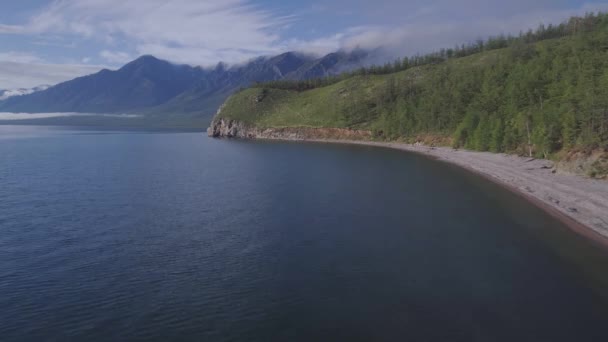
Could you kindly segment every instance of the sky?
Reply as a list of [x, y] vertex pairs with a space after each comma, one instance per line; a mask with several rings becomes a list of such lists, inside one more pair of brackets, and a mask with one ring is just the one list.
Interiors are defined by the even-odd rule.
[[241, 63], [258, 56], [273, 55], [288, 51], [299, 51], [319, 55], [342, 49], [382, 47], [398, 55], [414, 55], [503, 33], [517, 33], [523, 29], [535, 27], [542, 23], [558, 23], [571, 16], [608, 9], [608, 0], [325, 0], [299, 1], [277, 0], [0, 0], [0, 90], [57, 83], [106, 68], [114, 69], [142, 55], [148, 54], [177, 63], [205, 66], [212, 66], [221, 61], [230, 64]]

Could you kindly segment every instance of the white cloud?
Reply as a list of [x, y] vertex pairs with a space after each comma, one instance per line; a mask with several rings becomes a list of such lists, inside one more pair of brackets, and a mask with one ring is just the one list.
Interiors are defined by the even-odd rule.
[[[155, 53], [161, 58], [171, 58], [176, 62], [195, 64], [213, 64], [217, 62], [217, 56], [221, 55], [227, 62], [235, 62], [267, 52], [278, 52], [277, 43], [280, 37], [276, 32], [292, 19], [287, 16], [282, 16], [250, 4], [249, 0], [169, 0], [63, 0], [54, 2], [23, 25], [0, 25], [0, 33], [29, 34], [60, 34], [73, 35], [94, 39], [109, 44], [115, 41], [128, 41], [130, 46], [136, 46], [134, 54], [146, 54]], [[117, 62], [122, 57], [106, 53], [107, 57]]]
[[25, 120], [40, 119], [61, 117], [84, 116], [100, 116], [105, 117], [128, 118], [136, 118], [141, 117], [141, 115], [133, 114], [98, 114], [65, 112], [45, 113], [20, 113], [4, 112], [0, 112], [0, 121], [7, 120]]
[[[605, 2], [588, 3], [575, 10], [564, 10], [564, 0], [461, 0], [379, 0], [372, 2], [365, 0], [333, 0], [311, 5], [313, 11], [330, 17], [357, 14], [366, 22], [344, 21], [353, 27], [312, 39], [284, 38], [282, 34], [296, 18], [260, 8], [247, 0], [55, 0], [22, 25], [0, 25], [0, 34], [51, 34], [70, 35], [97, 40], [105, 45], [101, 55], [108, 63], [119, 64], [126, 63], [131, 56], [150, 54], [177, 62], [204, 65], [213, 65], [220, 61], [236, 63], [261, 55], [275, 54], [288, 50], [300, 50], [305, 52], [324, 53], [343, 47], [390, 45], [411, 53], [447, 45], [505, 31], [511, 32], [546, 21], [560, 20], [571, 14], [608, 7]], [[131, 52], [117, 51], [111, 47], [119, 42], [132, 47]]]
[[[590, 2], [574, 8], [565, 0], [375, 0], [322, 0], [323, 4], [302, 5], [312, 10], [299, 12], [298, 17], [264, 9], [248, 0], [55, 0], [20, 25], [0, 25], [0, 34], [32, 35], [43, 41], [48, 38], [53, 45], [87, 41], [100, 46], [99, 56], [110, 65], [124, 64], [138, 55], [151, 54], [174, 62], [208, 66], [222, 61], [230, 64], [239, 63], [261, 55], [272, 55], [291, 50], [320, 54], [324, 54], [342, 48], [362, 47], [367, 48], [388, 47], [394, 55], [413, 54], [450, 46], [499, 33], [516, 33], [521, 29], [533, 27], [540, 23], [558, 22], [571, 15], [608, 8], [608, 1]], [[16, 52], [2, 52], [0, 60], [15, 63], [13, 67], [0, 62], [0, 88], [9, 83], [13, 86], [33, 86], [43, 83], [55, 83], [101, 68], [85, 65], [50, 65], [35, 56]], [[324, 32], [313, 24], [325, 20], [335, 20], [330, 26], [343, 27], [336, 32]], [[312, 28], [320, 35], [304, 38], [293, 30], [301, 26], [307, 33]], [[80, 62], [87, 65], [90, 61], [87, 57]]]
[[0, 34], [17, 34], [26, 33], [26, 32], [23, 26], [15, 25], [10, 25], [0, 24]]
[[103, 66], [70, 64], [47, 64], [36, 62], [4, 61], [0, 61], [0, 89], [29, 88], [45, 84], [53, 85], [65, 81], [81, 76], [97, 72], [103, 68]]
[[30, 54], [13, 51], [6, 52], [0, 52], [0, 62], [9, 62], [30, 63], [37, 63], [43, 61], [39, 57]]
[[318, 55], [321, 55], [336, 51], [342, 47], [344, 39], [348, 36], [348, 33], [338, 33], [325, 37], [323, 37], [311, 40], [305, 40], [291, 39], [285, 42], [281, 50], [288, 51], [296, 51]]
[[114, 51], [103, 50], [100, 54], [100, 56], [106, 60], [108, 62], [114, 64], [124, 64], [132, 60], [133, 59], [131, 55], [125, 52], [120, 51], [112, 52]]
[[103, 68], [102, 66], [94, 65], [64, 64], [51, 64], [45, 63], [43, 59], [35, 55], [12, 51], [7, 52], [0, 52], [0, 89], [30, 88], [41, 85], [51, 85], [75, 78], [81, 76], [97, 72]]
[[[428, 52], [445, 47], [452, 47], [457, 44], [470, 42], [476, 39], [501, 34], [517, 34], [522, 30], [536, 28], [539, 24], [560, 23], [572, 16], [593, 12], [608, 10], [608, 2], [586, 3], [576, 8], [551, 8], [546, 0], [533, 1], [515, 0], [508, 2], [469, 0], [457, 2], [440, 0], [430, 1], [425, 6], [408, 8], [416, 1], [380, 0], [384, 5], [376, 3], [377, 7], [383, 9], [386, 22], [390, 22], [395, 13], [411, 13], [400, 17], [399, 24], [355, 26], [349, 28], [340, 33], [310, 41], [292, 41], [291, 47], [298, 47], [303, 50], [317, 49], [324, 52], [341, 48], [350, 49], [357, 47], [372, 49], [381, 47], [393, 56], [402, 56]], [[475, 17], [464, 22], [463, 18]], [[392, 11], [385, 11], [390, 7]]]

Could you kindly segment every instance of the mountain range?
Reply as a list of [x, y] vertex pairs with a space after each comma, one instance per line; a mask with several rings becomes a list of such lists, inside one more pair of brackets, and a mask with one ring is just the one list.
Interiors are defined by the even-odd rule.
[[15, 112], [38, 113], [55, 112], [140, 114], [147, 122], [160, 121], [169, 124], [174, 121], [184, 122], [190, 120], [198, 122], [202, 125], [207, 125], [213, 115], [226, 98], [239, 89], [258, 82], [286, 79], [295, 80], [303, 80], [334, 75], [363, 66], [373, 53], [357, 49], [352, 51], [338, 51], [319, 58], [296, 52], [289, 52], [271, 57], [259, 57], [244, 64], [229, 67], [222, 63], [213, 68], [205, 68], [186, 65], [178, 65], [147, 55], [139, 58], [114, 71], [105, 69], [91, 75], [81, 77], [29, 94], [7, 98], [0, 102], [0, 112]]

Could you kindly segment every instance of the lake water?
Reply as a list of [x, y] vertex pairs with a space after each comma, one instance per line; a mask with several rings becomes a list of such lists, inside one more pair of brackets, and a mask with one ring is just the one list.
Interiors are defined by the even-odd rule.
[[501, 188], [454, 167], [416, 155], [384, 149], [357, 146], [213, 140], [200, 133], [121, 132], [53, 127], [0, 126], [0, 341], [10, 341], [408, 341], [608, 341], [608, 308], [605, 284], [596, 270], [608, 270], [608, 256], [549, 216]]

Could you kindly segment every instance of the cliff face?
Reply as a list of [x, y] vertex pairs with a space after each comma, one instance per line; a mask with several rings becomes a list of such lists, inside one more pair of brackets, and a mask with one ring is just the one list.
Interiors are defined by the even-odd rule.
[[341, 128], [321, 128], [299, 127], [265, 128], [250, 127], [241, 122], [225, 118], [216, 118], [211, 124], [207, 131], [209, 137], [223, 138], [260, 139], [293, 140], [310, 140], [325, 139], [348, 140], [371, 140], [372, 134], [370, 131], [345, 129]]
[[249, 136], [251, 132], [242, 122], [238, 122], [233, 120], [222, 119], [214, 119], [211, 124], [207, 131], [209, 137], [214, 137], [218, 138], [222, 137], [231, 138], [254, 138], [253, 136]]

